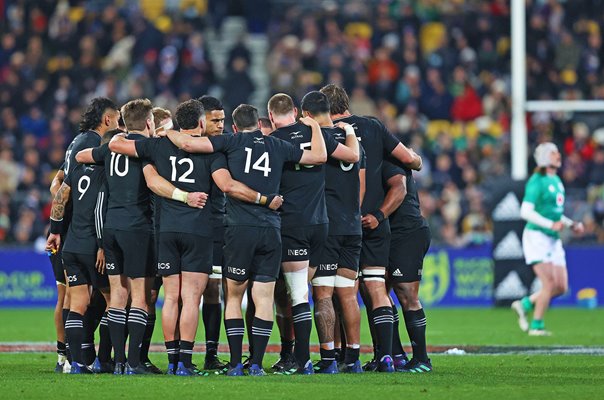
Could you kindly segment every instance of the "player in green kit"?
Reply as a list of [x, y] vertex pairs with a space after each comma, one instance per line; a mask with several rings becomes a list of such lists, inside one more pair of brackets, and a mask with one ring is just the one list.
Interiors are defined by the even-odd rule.
[[[542, 284], [541, 290], [512, 303], [512, 308], [518, 315], [520, 328], [532, 336], [550, 336], [550, 332], [545, 330], [543, 318], [552, 298], [556, 297], [565, 293], [568, 287], [568, 276], [566, 266], [565, 253], [558, 233], [566, 227], [572, 228], [575, 233], [581, 234], [584, 230], [582, 223], [573, 221], [569, 218], [563, 215], [565, 196], [565, 190], [562, 182], [556, 173], [561, 164], [561, 156], [555, 144], [549, 142], [538, 145], [534, 154], [537, 165], [537, 169], [526, 184], [525, 194], [521, 208], [521, 217], [527, 221], [522, 240], [524, 254], [527, 265], [531, 266]], [[533, 318], [529, 326], [526, 314], [534, 309]]]

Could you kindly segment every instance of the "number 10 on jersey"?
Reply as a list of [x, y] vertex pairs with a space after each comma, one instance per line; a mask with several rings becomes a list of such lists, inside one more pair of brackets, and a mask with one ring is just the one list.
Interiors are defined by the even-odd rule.
[[261, 156], [252, 165], [252, 149], [246, 146], [244, 149], [246, 153], [246, 161], [244, 171], [246, 173], [250, 173], [250, 164], [252, 169], [264, 172], [263, 173], [264, 177], [268, 177], [271, 170], [269, 163], [269, 156], [268, 152], [263, 152]]

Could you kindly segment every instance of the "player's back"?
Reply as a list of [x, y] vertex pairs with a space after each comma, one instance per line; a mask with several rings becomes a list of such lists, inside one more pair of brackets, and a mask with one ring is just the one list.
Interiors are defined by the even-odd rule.
[[[282, 226], [302, 226], [328, 223], [327, 212], [325, 201], [325, 173], [323, 165], [301, 165], [297, 163], [289, 162], [284, 166], [279, 193], [284, 197], [281, 214]], [[273, 132], [270, 136], [284, 140], [303, 150], [311, 149], [312, 128], [298, 122], [287, 126], [279, 128]], [[328, 149], [329, 153], [334, 150]]]
[[[221, 151], [227, 154], [228, 167], [232, 177], [259, 192], [269, 194], [279, 193], [283, 167], [287, 161], [299, 161], [303, 151], [280, 139], [269, 136], [264, 137], [259, 129], [254, 131], [239, 133], [232, 136], [219, 136], [210, 138], [215, 151]], [[280, 227], [280, 218], [277, 213], [263, 206], [245, 203], [227, 196], [227, 225], [269, 226]]]
[[83, 254], [94, 254], [96, 251], [96, 238], [100, 232], [96, 231], [101, 228], [96, 223], [102, 218], [101, 211], [102, 203], [106, 200], [99, 197], [99, 192], [105, 181], [104, 171], [104, 167], [97, 165], [89, 165], [77, 164], [65, 180], [65, 183], [71, 187], [72, 219], [69, 228], [69, 233], [65, 243], [64, 250], [68, 252]]
[[[359, 172], [361, 168], [365, 168], [365, 158], [363, 148], [364, 147], [360, 146], [360, 161], [355, 163], [348, 163], [329, 157], [326, 164], [325, 181], [325, 191], [328, 215], [329, 215], [329, 235], [361, 235], [360, 194], [360, 185]], [[323, 132], [332, 136], [338, 143], [345, 143], [346, 138], [345, 131], [339, 128], [322, 128]]]
[[[142, 160], [111, 152], [106, 144], [93, 150], [93, 157], [96, 162], [103, 160], [109, 193], [109, 199], [105, 227], [112, 229], [128, 231], [141, 231], [150, 232], [152, 228], [152, 213], [150, 195], [150, 191], [147, 186], [143, 172], [144, 164]], [[144, 135], [130, 133], [126, 138], [136, 140], [146, 139]]]
[[352, 125], [358, 138], [360, 138], [360, 143], [363, 147], [366, 157], [366, 189], [362, 207], [363, 214], [374, 211], [380, 207], [385, 195], [384, 189], [382, 183], [382, 166], [385, 154], [391, 153], [399, 142], [394, 136], [390, 134], [382, 124], [375, 119], [353, 115], [351, 115], [333, 122], [342, 121]]
[[[156, 167], [159, 175], [172, 183], [175, 187], [188, 192], [203, 192], [211, 194], [212, 178], [212, 173], [221, 168], [226, 168], [226, 161], [224, 155], [218, 153], [210, 154], [192, 154], [178, 148], [167, 137], [158, 139], [148, 139], [137, 141], [136, 148], [139, 157], [152, 161]], [[207, 236], [211, 235], [211, 207], [205, 207], [201, 209], [190, 207], [182, 202], [169, 199], [161, 199], [161, 215], [160, 232], [186, 232]]]

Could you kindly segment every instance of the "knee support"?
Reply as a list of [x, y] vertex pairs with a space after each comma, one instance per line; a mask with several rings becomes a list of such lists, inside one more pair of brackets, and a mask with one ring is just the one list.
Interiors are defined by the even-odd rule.
[[354, 287], [355, 285], [356, 280], [337, 275], [335, 277], [335, 287], [340, 288], [347, 288]]
[[222, 279], [222, 267], [220, 266], [213, 266], [212, 268], [212, 272], [209, 276], [209, 279]]
[[362, 271], [361, 278], [364, 282], [374, 281], [381, 282], [385, 282], [385, 269], [366, 269]]
[[283, 272], [288, 294], [292, 302], [292, 306], [295, 306], [299, 304], [308, 302], [308, 278], [307, 280], [308, 273], [306, 269], [294, 272]]
[[312, 279], [312, 285], [315, 286], [331, 287], [335, 287], [336, 278], [336, 274], [332, 276], [322, 276], [316, 277]]

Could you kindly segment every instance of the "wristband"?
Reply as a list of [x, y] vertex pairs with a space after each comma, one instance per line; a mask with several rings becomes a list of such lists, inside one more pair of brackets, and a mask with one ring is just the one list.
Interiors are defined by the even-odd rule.
[[263, 196], [265, 200], [265, 203], [262, 203], [265, 207], [270, 208], [270, 204], [271, 204], [275, 197], [279, 196], [279, 194], [269, 194], [271, 195]]
[[50, 221], [50, 233], [57, 234], [63, 233], [62, 232], [63, 219], [59, 220], [58, 221], [51, 218]]
[[385, 217], [382, 211], [378, 209], [378, 210], [370, 213], [377, 219], [378, 223], [380, 223], [384, 221], [385, 219]]
[[345, 130], [346, 136], [352, 135], [356, 136], [356, 134], [354, 129], [355, 128], [350, 125], [346, 126], [344, 130]]
[[258, 192], [256, 197], [255, 204], [260, 204], [260, 201], [262, 196], [260, 192]]
[[183, 191], [177, 188], [175, 188], [172, 194], [172, 199], [178, 201], [188, 204], [187, 202], [187, 198], [188, 192]]

